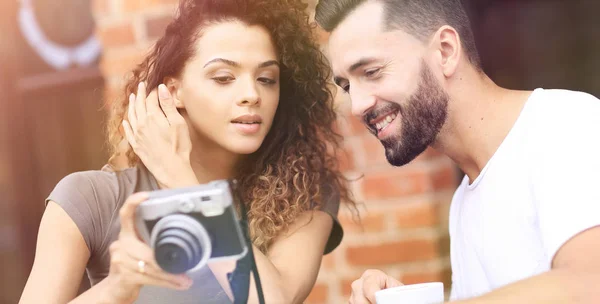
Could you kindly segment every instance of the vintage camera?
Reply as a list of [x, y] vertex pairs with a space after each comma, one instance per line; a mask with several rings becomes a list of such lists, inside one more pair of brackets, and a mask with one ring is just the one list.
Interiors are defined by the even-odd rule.
[[207, 262], [226, 259], [239, 259], [245, 256], [248, 250], [235, 209], [236, 194], [231, 190], [235, 189], [234, 184], [228, 180], [218, 180], [192, 187], [177, 189], [159, 190], [150, 192], [149, 199], [138, 206], [136, 212], [136, 228], [141, 237], [154, 251], [156, 260], [162, 269], [168, 272], [176, 274], [195, 271], [205, 266]]

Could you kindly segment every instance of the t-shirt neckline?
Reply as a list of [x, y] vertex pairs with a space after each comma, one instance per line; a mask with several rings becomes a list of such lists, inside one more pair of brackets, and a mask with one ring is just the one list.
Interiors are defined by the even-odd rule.
[[510, 141], [519, 128], [523, 123], [524, 118], [532, 101], [539, 92], [543, 91], [543, 88], [535, 88], [525, 102], [515, 122], [499, 146], [490, 159], [486, 164], [480, 173], [474, 181], [470, 185], [468, 182], [468, 176], [465, 176], [467, 186], [465, 187], [469, 190], [474, 190], [481, 182], [493, 161], [501, 152]]

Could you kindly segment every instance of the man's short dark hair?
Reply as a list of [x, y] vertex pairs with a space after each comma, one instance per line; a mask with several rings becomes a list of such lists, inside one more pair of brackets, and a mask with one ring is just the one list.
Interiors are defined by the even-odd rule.
[[468, 16], [460, 0], [319, 0], [316, 10], [315, 20], [326, 32], [331, 32], [351, 13], [362, 4], [368, 1], [378, 1], [384, 5], [384, 17], [386, 29], [401, 29], [424, 42], [431, 34], [444, 25], [448, 25], [456, 29], [461, 39], [464, 50], [469, 60], [477, 69], [481, 70], [481, 62], [477, 51], [473, 34]]

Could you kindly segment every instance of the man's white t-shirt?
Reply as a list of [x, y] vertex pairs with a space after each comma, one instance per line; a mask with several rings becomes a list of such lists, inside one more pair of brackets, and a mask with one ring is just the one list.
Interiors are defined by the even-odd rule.
[[589, 228], [600, 225], [600, 100], [586, 93], [563, 90], [536, 89], [530, 96], [514, 126], [476, 180], [470, 184], [467, 175], [455, 193], [451, 204], [449, 226], [451, 241], [452, 287], [451, 300], [471, 298], [503, 286], [550, 270], [553, 258], [562, 245], [575, 235]]

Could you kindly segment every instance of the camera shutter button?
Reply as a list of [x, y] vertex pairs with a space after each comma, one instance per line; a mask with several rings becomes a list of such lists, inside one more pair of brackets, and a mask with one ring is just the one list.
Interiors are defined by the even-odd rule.
[[195, 205], [192, 201], [188, 200], [187, 200], [180, 202], [179, 210], [184, 213], [189, 213], [193, 211], [195, 206]]

